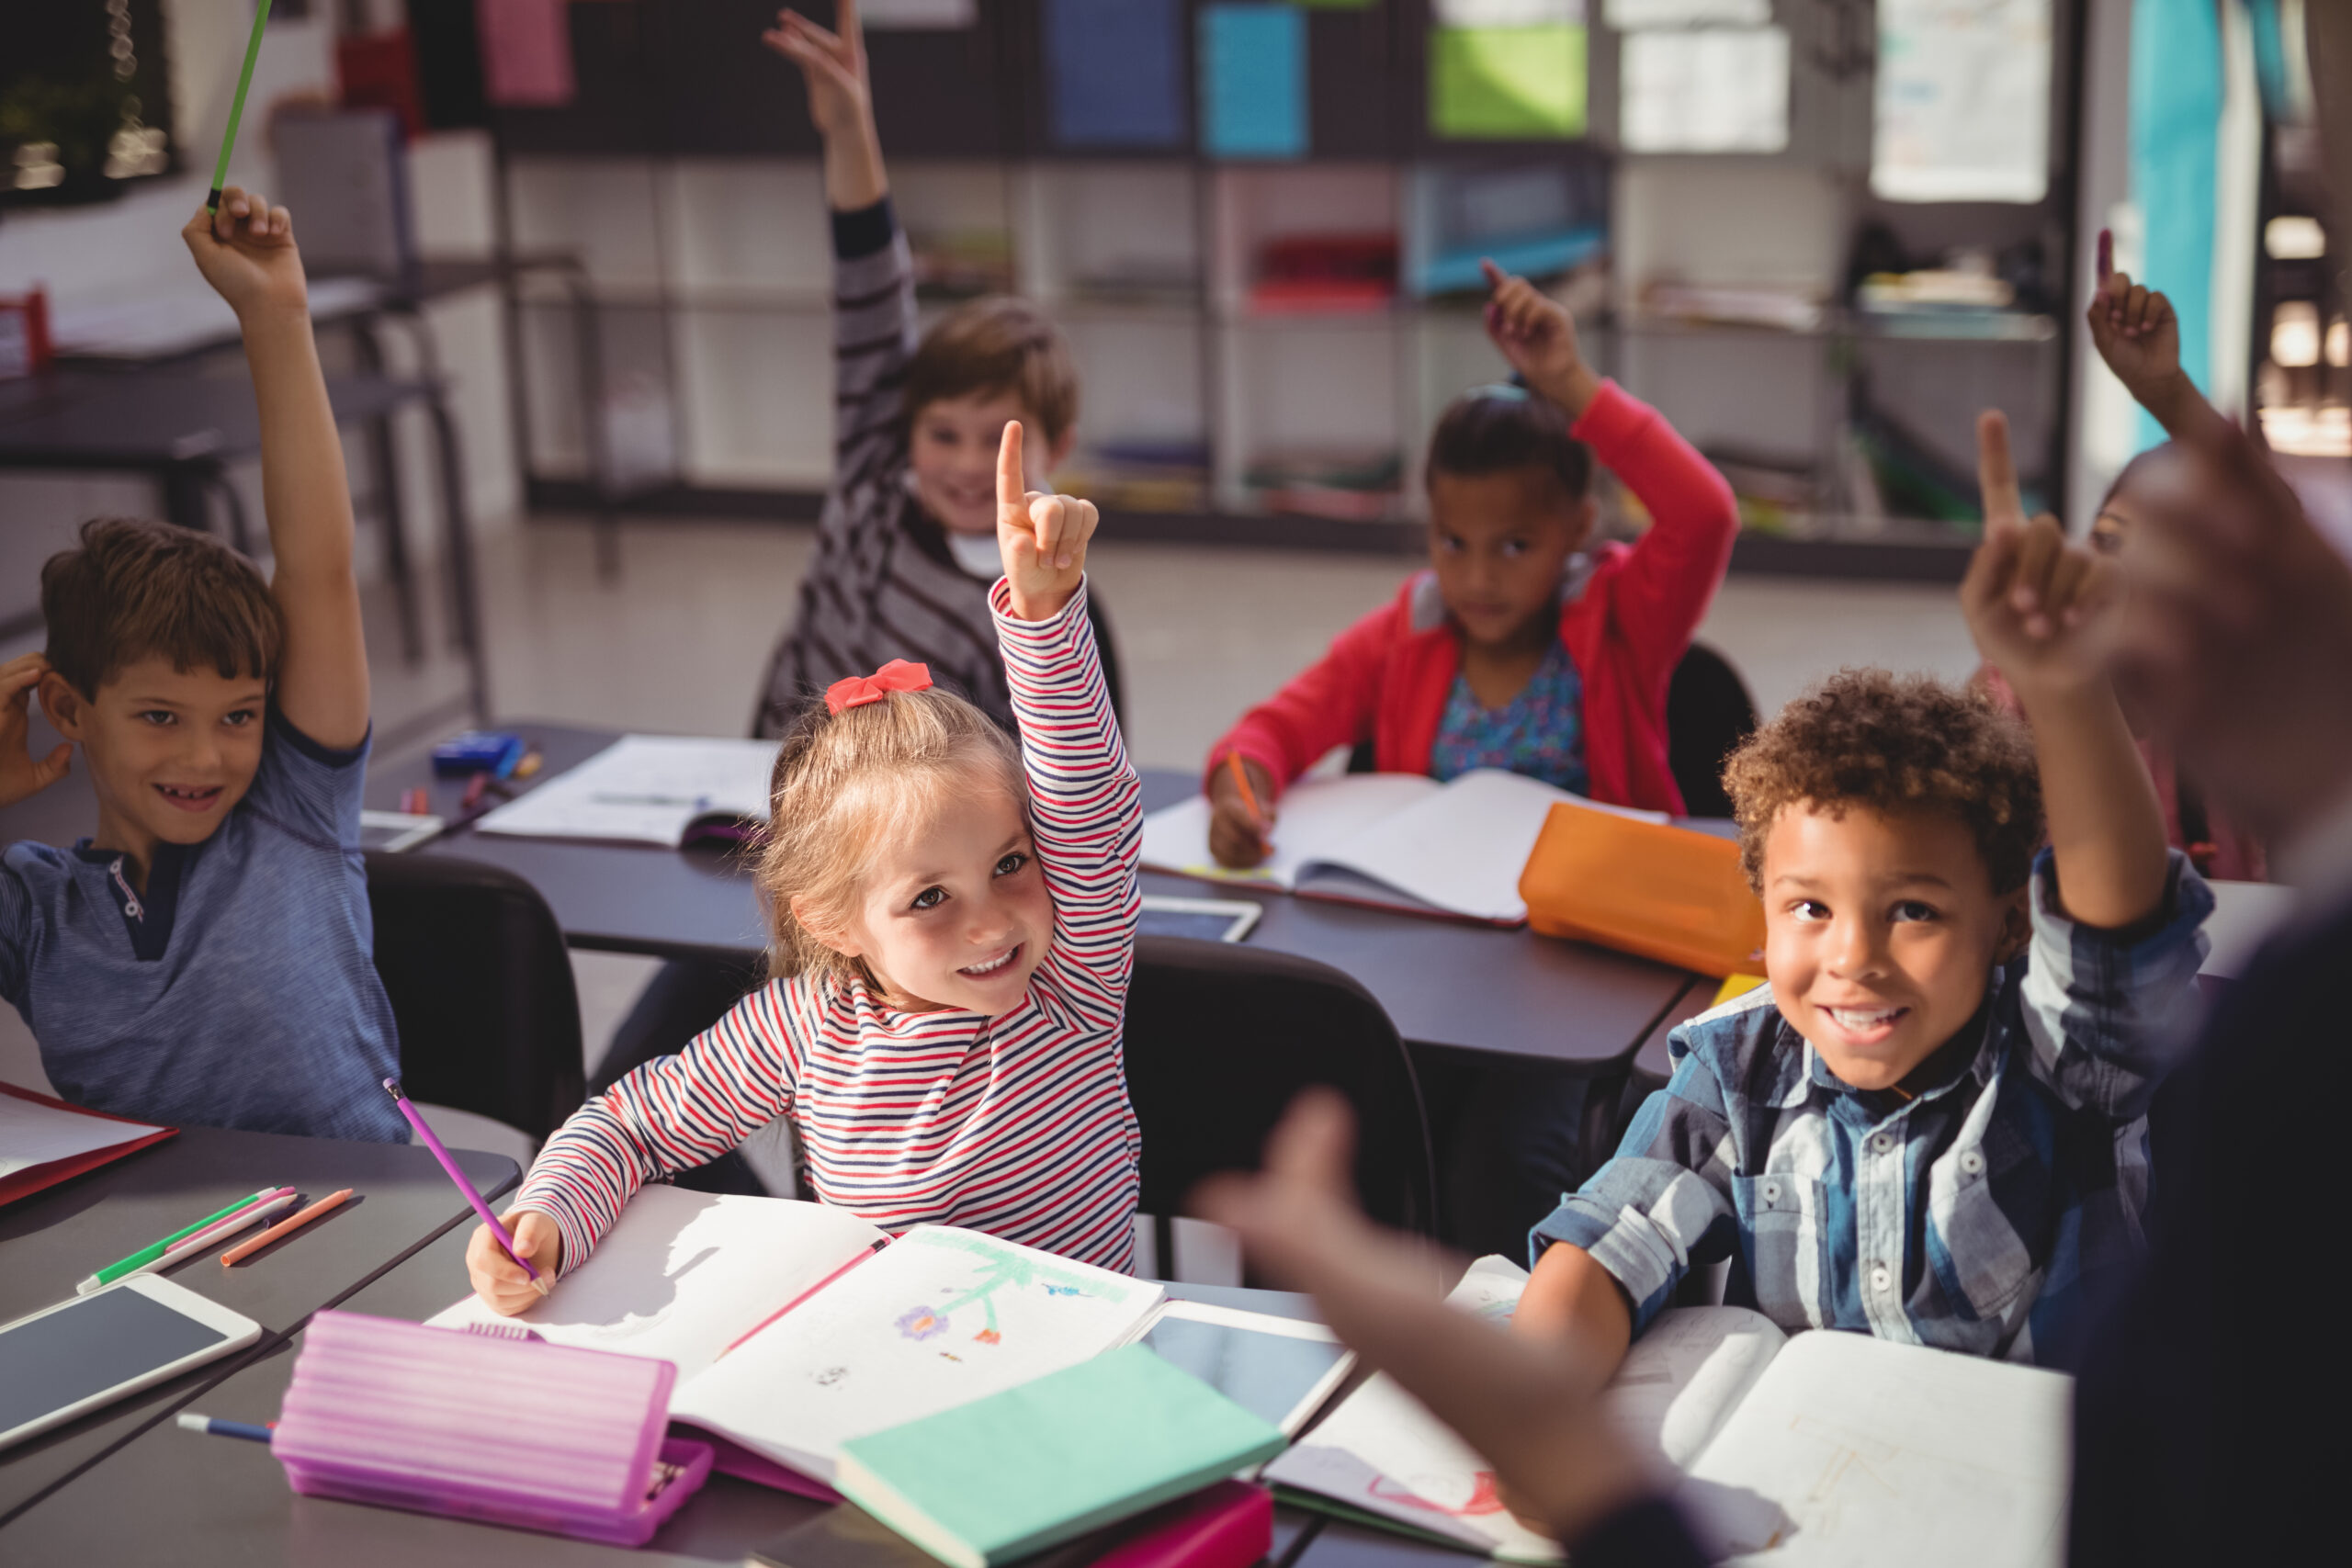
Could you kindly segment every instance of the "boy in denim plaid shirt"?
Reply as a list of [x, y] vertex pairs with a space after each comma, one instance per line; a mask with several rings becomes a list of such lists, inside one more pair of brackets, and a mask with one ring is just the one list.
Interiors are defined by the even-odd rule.
[[2018, 693], [2031, 736], [1976, 695], [1925, 680], [1849, 670], [1798, 701], [1744, 746], [1726, 769], [1748, 874], [1765, 903], [1769, 985], [1690, 1021], [1674, 1034], [1675, 1077], [1642, 1108], [1615, 1156], [1533, 1231], [1534, 1269], [1515, 1325], [1577, 1341], [1599, 1382], [1693, 1268], [1731, 1258], [1730, 1302], [1756, 1306], [1785, 1329], [1839, 1328], [1976, 1354], [2052, 1362], [2068, 1358], [2090, 1287], [2140, 1247], [2147, 1191], [2145, 1113], [2184, 1037], [2211, 895], [2165, 839], [2162, 812], [2103, 667], [2120, 602], [2111, 561], [2067, 545], [2054, 518], [2023, 519], [2001, 419], [1980, 423], [1986, 534], [1960, 596], [1978, 649]]

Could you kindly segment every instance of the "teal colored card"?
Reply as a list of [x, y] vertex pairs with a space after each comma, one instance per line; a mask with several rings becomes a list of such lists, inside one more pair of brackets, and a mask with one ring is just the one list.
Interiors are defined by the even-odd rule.
[[1308, 152], [1306, 17], [1291, 5], [1215, 3], [1204, 6], [1198, 14], [1197, 66], [1202, 150], [1212, 157], [1298, 159]]
[[1285, 1446], [1279, 1429], [1138, 1345], [1130, 1345], [1004, 1393], [843, 1444], [834, 1483], [842, 1495], [955, 1568], [993, 1568], [1200, 1489], [1272, 1457]]

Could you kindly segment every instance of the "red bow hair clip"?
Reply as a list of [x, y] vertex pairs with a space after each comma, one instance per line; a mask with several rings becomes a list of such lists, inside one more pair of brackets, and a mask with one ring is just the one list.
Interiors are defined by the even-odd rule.
[[836, 716], [847, 709], [882, 701], [888, 694], [895, 692], [913, 693], [930, 689], [933, 683], [927, 665], [900, 659], [889, 661], [870, 676], [850, 677], [832, 683], [827, 688], [825, 699], [829, 714]]

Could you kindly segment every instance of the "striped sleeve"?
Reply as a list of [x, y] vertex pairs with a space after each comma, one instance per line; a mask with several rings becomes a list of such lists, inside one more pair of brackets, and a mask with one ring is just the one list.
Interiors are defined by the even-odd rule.
[[576, 1111], [541, 1150], [513, 1206], [548, 1213], [562, 1234], [564, 1273], [583, 1262], [639, 1186], [715, 1159], [761, 1127], [793, 1111], [806, 1042], [822, 1028], [825, 988], [797, 977], [772, 982], [751, 994], [679, 1054], [647, 1062]]
[[1080, 1006], [1110, 1021], [1119, 1019], [1132, 966], [1139, 909], [1140, 783], [1126, 756], [1111, 705], [1087, 611], [1084, 582], [1058, 614], [1043, 622], [1025, 622], [1010, 615], [1009, 590], [1001, 579], [990, 596], [1022, 744], [1041, 867], [1056, 906], [1055, 963]]
[[[854, 498], [887, 477], [904, 461], [906, 436], [900, 419], [905, 377], [918, 341], [913, 265], [909, 244], [887, 197], [872, 209], [835, 216], [834, 317], [836, 386], [835, 427], [835, 486], [837, 494]], [[842, 512], [857, 518], [883, 510], [869, 502], [852, 502]]]

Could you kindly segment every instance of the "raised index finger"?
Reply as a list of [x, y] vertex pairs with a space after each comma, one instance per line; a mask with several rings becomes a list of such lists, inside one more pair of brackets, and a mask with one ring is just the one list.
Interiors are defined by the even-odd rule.
[[1023, 433], [1020, 421], [1010, 421], [1003, 426], [997, 472], [997, 488], [1001, 519], [1019, 525], [1024, 523], [1025, 472], [1023, 456]]
[[1989, 409], [1981, 413], [1978, 421], [1979, 476], [1985, 523], [2023, 524], [2021, 499], [2009, 446], [2007, 423], [2002, 412]]

